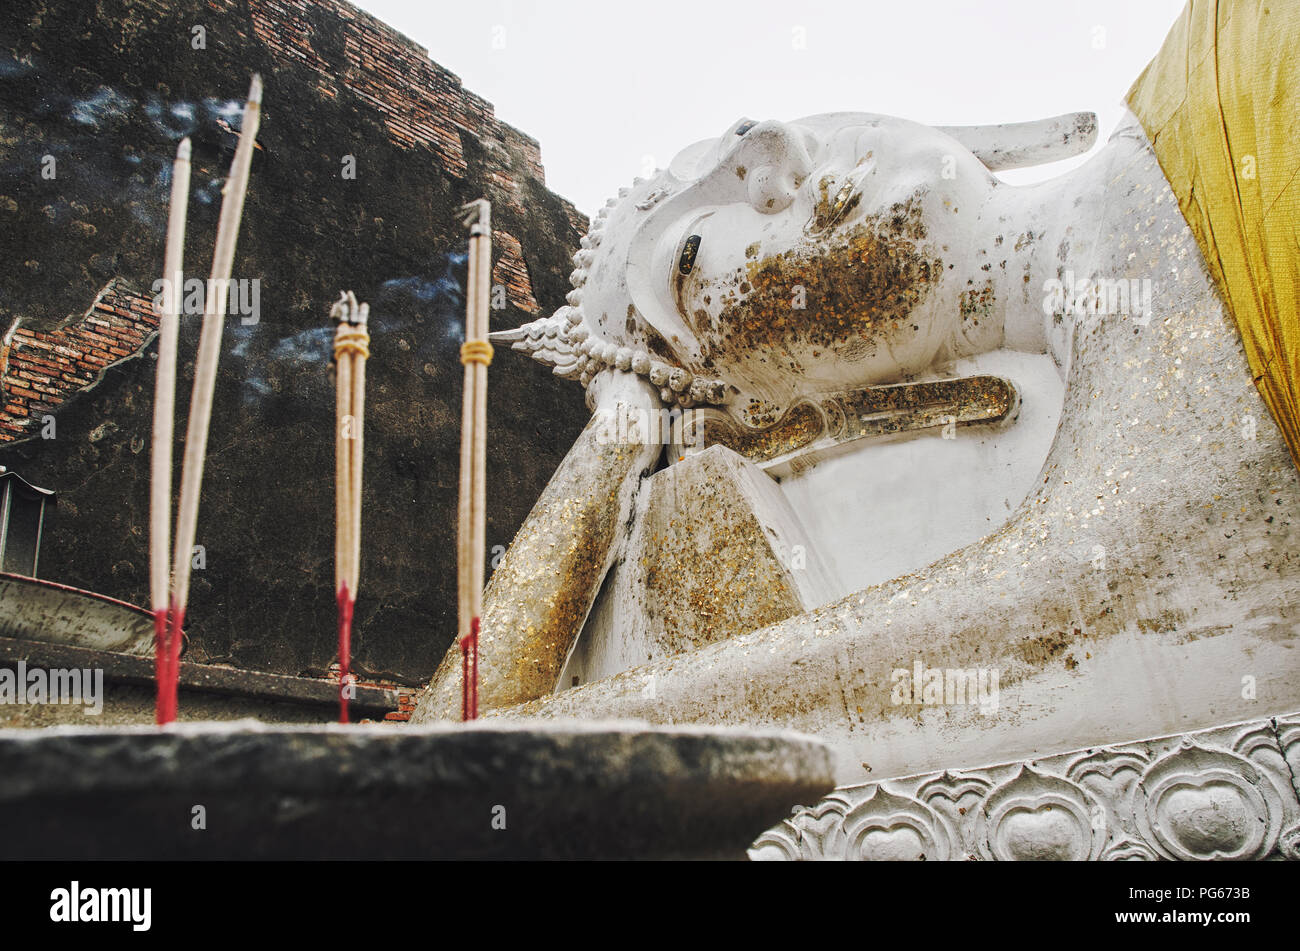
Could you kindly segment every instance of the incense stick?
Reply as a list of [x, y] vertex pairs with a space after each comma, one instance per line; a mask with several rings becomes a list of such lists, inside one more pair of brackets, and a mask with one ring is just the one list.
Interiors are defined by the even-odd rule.
[[465, 367], [462, 423], [461, 470], [458, 527], [458, 635], [462, 652], [462, 719], [477, 719], [478, 650], [485, 553], [485, 484], [487, 367], [492, 357], [492, 346], [487, 342], [491, 262], [490, 204], [482, 198], [465, 206], [466, 224], [470, 226], [466, 304], [466, 339], [461, 349], [461, 360]]
[[351, 507], [350, 541], [351, 545], [349, 586], [354, 602], [359, 592], [361, 537], [361, 519], [364, 443], [366, 362], [369, 354], [368, 347], [369, 338], [367, 329], [369, 308], [368, 304], [358, 304], [350, 292], [349, 298], [353, 308], [353, 322], [356, 345], [352, 351], [352, 398], [351, 413], [353, 420], [350, 475]]
[[338, 647], [340, 670], [340, 723], [349, 723], [350, 643], [353, 617], [359, 584], [364, 414], [365, 360], [369, 357], [368, 304], [358, 304], [353, 292], [345, 292], [332, 308], [331, 316], [339, 321], [335, 336], [336, 390], [335, 414], [336, 436], [336, 525], [335, 570], [338, 617]]
[[[349, 325], [345, 317], [341, 317], [336, 332], [335, 344], [336, 400], [335, 408], [336, 462], [336, 535], [335, 558], [335, 588], [340, 592], [346, 589], [350, 575], [349, 563], [351, 546], [348, 535], [351, 524], [350, 474], [351, 470], [349, 444], [352, 389], [351, 377], [352, 363], [349, 353], [341, 352], [342, 341]], [[340, 309], [336, 303], [335, 312]]]
[[[471, 436], [476, 419], [474, 400], [473, 366], [462, 359], [463, 367], [461, 436], [457, 518], [457, 593], [458, 599], [457, 626], [457, 641], [464, 650], [470, 632], [469, 625], [472, 614], [469, 579], [469, 560], [471, 545], [471, 507], [473, 468], [473, 445]], [[472, 338], [472, 316], [477, 310], [478, 284], [476, 277], [477, 265], [473, 239], [471, 239], [467, 259], [466, 312], [466, 341]], [[467, 666], [462, 673], [467, 675]], [[463, 717], [468, 719], [463, 708]]]
[[[472, 545], [470, 560], [471, 662], [470, 667], [470, 717], [477, 718], [478, 659], [485, 555], [487, 360], [476, 360], [473, 364], [475, 383], [474, 476], [471, 517]], [[485, 205], [480, 222], [481, 233], [477, 239], [479, 255], [478, 275], [479, 285], [477, 322], [473, 339], [487, 345], [491, 268], [491, 240], [488, 219], [489, 211]]]
[[191, 142], [185, 137], [179, 145], [173, 167], [163, 273], [163, 297], [159, 315], [159, 335], [152, 438], [150, 515], [150, 572], [151, 604], [155, 625], [156, 722], [162, 723], [168, 652], [167, 645], [172, 464], [179, 309], [183, 284], [183, 253], [190, 174]]
[[248, 184], [253, 148], [260, 120], [262, 81], [260, 75], [254, 75], [244, 110], [238, 143], [224, 192], [197, 358], [185, 444], [175, 541], [166, 669], [168, 693], [164, 715], [169, 723], [176, 715], [178, 670], [181, 639], [190, 583], [191, 555], [195, 537], [212, 404], [234, 254]]
[[349, 534], [351, 523], [351, 496], [350, 489], [351, 473], [349, 440], [352, 390], [352, 361], [350, 355], [341, 349], [341, 342], [348, 326], [345, 319], [340, 322], [336, 334], [336, 574], [336, 594], [338, 618], [338, 643], [340, 667], [340, 722], [348, 722], [346, 671], [348, 664], [344, 657], [350, 637], [350, 595], [349, 588], [351, 545]]

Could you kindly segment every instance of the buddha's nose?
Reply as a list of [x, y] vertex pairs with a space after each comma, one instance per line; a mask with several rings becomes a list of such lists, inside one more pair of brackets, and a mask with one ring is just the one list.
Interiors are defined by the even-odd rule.
[[813, 162], [803, 135], [796, 129], [778, 121], [763, 121], [746, 131], [743, 140], [732, 155], [732, 162], [739, 175], [742, 168], [749, 202], [760, 213], [773, 214], [784, 210], [792, 204], [799, 188], [812, 170]]

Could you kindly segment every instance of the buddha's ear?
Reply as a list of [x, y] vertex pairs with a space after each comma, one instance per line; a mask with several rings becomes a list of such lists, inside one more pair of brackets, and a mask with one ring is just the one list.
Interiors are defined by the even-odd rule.
[[937, 127], [939, 131], [954, 138], [981, 160], [991, 172], [1040, 165], [1080, 155], [1092, 148], [1097, 136], [1097, 120], [1094, 112], [1076, 112], [1034, 121], [996, 125]]

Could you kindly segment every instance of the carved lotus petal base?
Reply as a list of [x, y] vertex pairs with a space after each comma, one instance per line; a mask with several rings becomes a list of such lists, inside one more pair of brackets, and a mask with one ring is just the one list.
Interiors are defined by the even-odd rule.
[[1065, 753], [1027, 762], [904, 777], [875, 784], [842, 788], [809, 810], [799, 810], [778, 829], [761, 837], [750, 857], [801, 859], [1101, 860], [1106, 861], [1300, 859], [1300, 798], [1293, 779], [1300, 761], [1300, 713], [1112, 746]]

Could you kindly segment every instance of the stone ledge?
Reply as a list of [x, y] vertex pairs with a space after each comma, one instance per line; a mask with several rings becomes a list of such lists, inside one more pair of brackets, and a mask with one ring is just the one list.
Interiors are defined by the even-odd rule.
[[[400, 728], [378, 726], [278, 728], [244, 721], [230, 725], [184, 724], [158, 728], [16, 730], [0, 733], [0, 858], [137, 859], [509, 858], [514, 859], [634, 858], [741, 858], [753, 835], [800, 801], [823, 795], [833, 787], [831, 754], [821, 741], [795, 733], [696, 727], [651, 727], [635, 722], [476, 723]], [[190, 823], [195, 805], [204, 806], [206, 829], [195, 831]]]
[[[181, 689], [200, 691], [267, 701], [278, 701], [324, 707], [337, 707], [339, 684], [328, 680], [292, 676], [221, 666], [181, 662], [178, 676]], [[154, 658], [67, 645], [0, 637], [0, 665], [10, 665], [22, 661], [33, 667], [52, 668], [103, 669], [106, 681], [151, 686], [155, 683]], [[349, 705], [357, 713], [382, 715], [401, 709], [398, 690], [356, 684], [356, 696]]]

